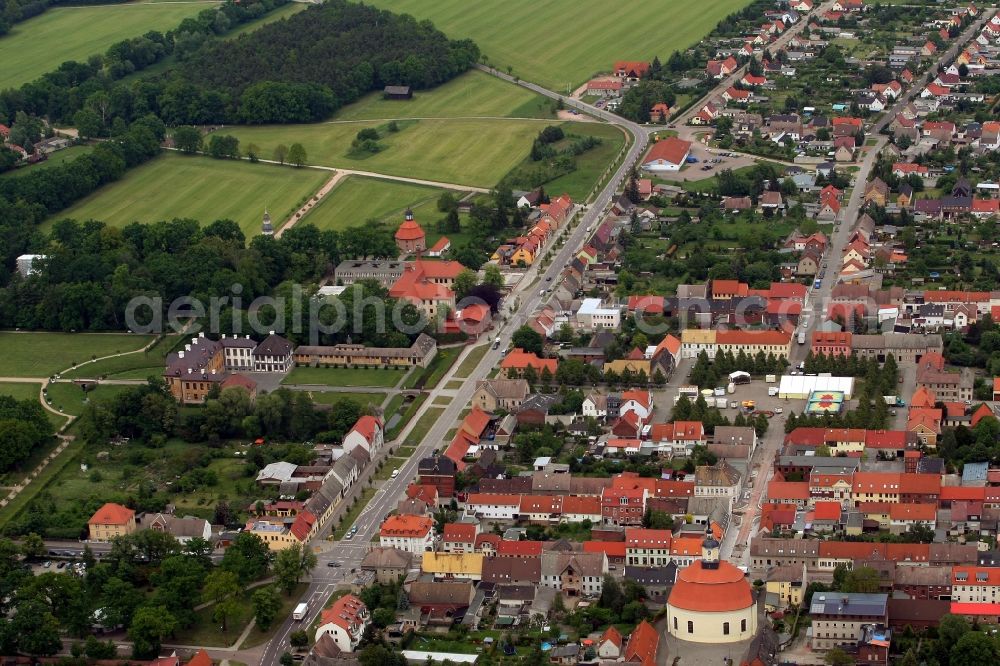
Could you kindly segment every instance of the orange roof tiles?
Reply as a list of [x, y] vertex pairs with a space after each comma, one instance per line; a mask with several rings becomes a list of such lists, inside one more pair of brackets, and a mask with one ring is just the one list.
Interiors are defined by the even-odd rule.
[[658, 549], [670, 549], [672, 538], [672, 534], [670, 530], [663, 530], [639, 528], [626, 528], [625, 533], [625, 543], [627, 548]]
[[426, 536], [429, 531], [433, 529], [434, 522], [430, 517], [413, 515], [392, 515], [382, 523], [380, 531], [380, 536], [392, 537], [404, 537], [417, 538]]
[[449, 523], [444, 526], [442, 538], [443, 542], [460, 543], [475, 543], [478, 530], [476, 524], [460, 523]]
[[691, 147], [691, 142], [686, 141], [673, 137], [668, 137], [653, 144], [642, 163], [647, 164], [661, 160], [674, 164], [682, 164]]
[[554, 375], [557, 369], [557, 359], [544, 359], [540, 358], [533, 352], [526, 352], [520, 348], [516, 348], [507, 354], [501, 364], [501, 368], [506, 370], [509, 369], [522, 370], [530, 366], [539, 372], [546, 368]]
[[637, 661], [643, 666], [656, 666], [659, 641], [659, 632], [648, 622], [644, 619], [630, 635], [625, 651], [624, 659], [627, 663]]
[[593, 553], [602, 552], [606, 554], [608, 558], [612, 558], [621, 559], [626, 557], [626, 546], [625, 542], [617, 541], [585, 541], [583, 544], [583, 552]]
[[899, 504], [892, 504], [889, 509], [889, 515], [891, 520], [898, 521], [908, 521], [927, 522], [932, 523], [936, 521], [937, 510], [935, 504], [919, 503], [901, 503]]
[[767, 490], [767, 496], [769, 499], [790, 500], [808, 500], [810, 496], [808, 482], [796, 482], [778, 481], [773, 479], [768, 483]]
[[841, 506], [839, 502], [833, 501], [816, 501], [814, 508], [814, 519], [818, 520], [839, 521], [841, 517]]
[[119, 504], [110, 502], [105, 504], [95, 512], [88, 522], [89, 525], [126, 525], [135, 516], [135, 511]]
[[703, 561], [699, 560], [677, 572], [677, 579], [668, 600], [670, 606], [690, 611], [711, 613], [732, 611], [746, 609], [753, 605], [750, 583], [746, 579], [741, 571], [727, 561], [719, 561], [717, 569], [707, 569], [703, 567]]
[[406, 219], [400, 226], [395, 233], [395, 239], [401, 241], [413, 241], [425, 238], [425, 233], [418, 223], [411, 219]]

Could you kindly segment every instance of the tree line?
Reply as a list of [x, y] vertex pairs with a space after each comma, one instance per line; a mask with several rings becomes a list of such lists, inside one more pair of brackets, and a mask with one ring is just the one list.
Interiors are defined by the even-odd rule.
[[[0, 327], [71, 331], [122, 330], [125, 325], [123, 313], [130, 300], [137, 295], [157, 295], [163, 299], [162, 316], [175, 298], [191, 295], [208, 303], [211, 296], [226, 292], [235, 284], [242, 285], [242, 304], [249, 304], [254, 298], [271, 293], [278, 285], [315, 284], [345, 256], [395, 257], [397, 252], [389, 227], [373, 223], [340, 231], [321, 231], [308, 224], [296, 225], [280, 238], [258, 235], [248, 244], [237, 223], [221, 219], [203, 226], [193, 219], [178, 219], [113, 228], [96, 221], [61, 220], [54, 224], [47, 239], [24, 224], [45, 219], [44, 209], [24, 203], [6, 207], [13, 215], [4, 217], [4, 200], [0, 198], [0, 230], [8, 231], [0, 245], [11, 265], [18, 254], [29, 250], [49, 257], [37, 265], [38, 272], [26, 278], [16, 273], [0, 272], [8, 283], [0, 288]], [[123, 147], [106, 141], [90, 154], [69, 164], [38, 171], [23, 178], [0, 180], [0, 192], [15, 180], [54, 185], [60, 177], [47, 174], [75, 171], [74, 165], [96, 163], [103, 171], [94, 170], [95, 176], [120, 173], [126, 162], [119, 154]], [[221, 317], [227, 333], [234, 332], [231, 303]], [[249, 331], [245, 310], [239, 310], [235, 317]], [[365, 294], [385, 295], [371, 285]], [[75, 175], [83, 180], [86, 170]]]

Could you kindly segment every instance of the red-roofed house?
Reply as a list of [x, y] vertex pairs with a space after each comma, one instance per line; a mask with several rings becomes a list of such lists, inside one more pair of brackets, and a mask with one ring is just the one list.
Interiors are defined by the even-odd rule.
[[655, 143], [648, 152], [642, 164], [643, 169], [654, 173], [678, 171], [684, 164], [690, 152], [691, 143], [674, 137], [668, 137]]
[[88, 522], [89, 536], [92, 541], [109, 541], [115, 537], [131, 534], [136, 531], [135, 511], [119, 504], [113, 503], [106, 503], [94, 513]]
[[659, 632], [648, 621], [643, 620], [636, 628], [629, 637], [623, 659], [627, 663], [636, 663], [642, 666], [657, 666], [657, 656], [659, 644]]
[[614, 64], [613, 73], [617, 78], [625, 80], [629, 82], [636, 82], [647, 74], [650, 68], [650, 63], [641, 61], [618, 61]]
[[476, 539], [479, 533], [479, 523], [447, 523], [444, 527], [442, 538], [442, 547], [445, 553], [471, 553], [475, 552]]
[[[618, 630], [612, 624], [597, 641], [597, 649], [598, 657], [604, 660], [617, 660], [621, 655], [624, 639]], [[586, 550], [586, 541], [584, 545]]]
[[800, 482], [791, 482], [777, 479], [773, 479], [768, 483], [767, 490], [767, 500], [771, 503], [793, 504], [801, 508], [806, 507], [810, 500], [810, 496], [809, 483], [804, 481]]
[[501, 363], [501, 377], [516, 378], [522, 376], [524, 371], [527, 367], [531, 366], [539, 377], [546, 368], [554, 376], [557, 369], [557, 359], [542, 359], [533, 352], [526, 352], [520, 348], [516, 348], [509, 352]]
[[380, 546], [385, 547], [394, 547], [415, 554], [421, 554], [433, 547], [434, 537], [434, 520], [427, 516], [405, 515], [390, 515], [382, 524], [380, 530]]
[[665, 566], [671, 562], [671, 554], [672, 534], [670, 530], [660, 530], [640, 528], [627, 528], [625, 532], [626, 566]]
[[357, 595], [349, 594], [335, 601], [331, 606], [323, 611], [320, 617], [320, 624], [315, 635], [315, 640], [319, 641], [324, 635], [329, 635], [340, 650], [346, 653], [354, 652], [371, 622], [369, 610]]
[[344, 436], [343, 445], [345, 453], [349, 453], [359, 446], [372, 457], [380, 450], [384, 443], [384, 434], [382, 421], [377, 417], [369, 415], [362, 415], [349, 432]]
[[709, 60], [706, 66], [706, 73], [713, 78], [720, 79], [730, 74], [738, 68], [738, 62], [731, 56], [723, 60]]

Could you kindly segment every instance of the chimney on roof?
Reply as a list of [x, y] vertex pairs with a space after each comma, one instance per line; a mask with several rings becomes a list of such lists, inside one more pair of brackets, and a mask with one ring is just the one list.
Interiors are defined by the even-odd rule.
[[185, 351], [191, 351], [191, 346], [190, 344], [186, 344], [185, 347]]
[[178, 358], [183, 360], [185, 352], [183, 350], [178, 352]]
[[198, 337], [200, 338], [204, 338], [204, 332], [199, 332]]
[[193, 373], [193, 369], [191, 368], [186, 369], [188, 370], [188, 374], [192, 374]]
[[270, 330], [269, 333], [269, 335], [275, 335], [275, 331], [274, 330]]

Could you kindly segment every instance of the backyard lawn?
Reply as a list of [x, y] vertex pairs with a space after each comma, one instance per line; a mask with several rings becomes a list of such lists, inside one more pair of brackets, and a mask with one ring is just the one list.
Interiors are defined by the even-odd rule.
[[[46, 160], [32, 164], [16, 169], [4, 172], [0, 175], [0, 179], [14, 177], [53, 167], [75, 159], [88, 153], [92, 150], [92, 146], [86, 145], [79, 145], [63, 149], [49, 155]], [[2, 45], [2, 38], [0, 38], [0, 45]]]
[[[568, 92], [598, 72], [608, 72], [616, 60], [651, 60], [656, 55], [665, 63], [672, 51], [685, 48], [700, 40], [725, 16], [749, 4], [746, 0], [720, 0], [708, 4], [691, 0], [663, 3], [652, 3], [639, 0], [622, 0], [611, 6], [604, 0], [552, 0], [542, 3], [532, 0], [496, 0], [474, 3], [463, 0], [375, 0], [370, 4], [431, 21], [451, 38], [472, 38], [494, 66], [505, 72], [511, 66], [513, 74], [560, 92]], [[562, 31], [552, 32], [555, 26], [563, 26]]]
[[67, 7], [50, 8], [41, 15], [13, 25], [9, 33], [0, 38], [0, 49], [3, 53], [4, 66], [0, 72], [0, 89], [17, 87], [55, 69], [62, 63], [69, 60], [84, 61], [90, 56], [104, 53], [112, 43], [139, 36], [151, 30], [165, 31], [177, 27], [184, 18], [193, 16], [215, 3], [207, 2], [130, 2], [95, 6]]
[[406, 370], [388, 369], [350, 368], [325, 368], [301, 366], [295, 368], [283, 380], [283, 384], [341, 386], [394, 387], [406, 373]]
[[330, 177], [329, 173], [317, 170], [286, 167], [171, 153], [162, 155], [130, 171], [120, 180], [105, 186], [68, 209], [53, 216], [47, 223], [66, 218], [81, 220], [98, 219], [118, 228], [136, 220], [147, 223], [176, 218], [192, 218], [206, 224], [219, 219], [231, 219], [237, 222], [248, 236], [259, 234], [263, 213], [267, 207], [276, 228], [288, 217]]
[[79, 333], [17, 332], [0, 332], [0, 376], [37, 377], [46, 377], [92, 358], [139, 349], [153, 338], [147, 335]]
[[550, 118], [552, 113], [549, 100], [526, 89], [504, 81], [483, 72], [473, 70], [459, 76], [433, 89], [415, 91], [411, 100], [386, 100], [381, 92], [374, 92], [338, 111], [332, 120], [375, 120], [399, 118], [509, 117]]
[[[367, 220], [376, 219], [385, 221], [392, 227], [398, 226], [403, 220], [406, 209], [411, 209], [417, 222], [429, 233], [434, 227], [434, 223], [445, 216], [436, 206], [437, 200], [445, 190], [426, 186], [360, 176], [349, 176], [340, 181], [332, 191], [303, 219], [303, 223], [312, 224], [320, 229], [341, 230], [348, 227], [363, 225]], [[453, 191], [453, 195], [459, 200], [466, 193]]]
[[[301, 143], [307, 152], [307, 164], [336, 167], [487, 188], [493, 187], [501, 177], [528, 155], [532, 141], [545, 124], [536, 120], [433, 119], [399, 121], [397, 132], [390, 132], [386, 123], [375, 121], [344, 123], [337, 122], [299, 125], [235, 126], [226, 128], [226, 133], [238, 137], [242, 146], [252, 143], [260, 147], [262, 156], [270, 156], [278, 144]], [[365, 128], [375, 128], [379, 130], [381, 150], [375, 153], [353, 151], [351, 144], [358, 132]]]

